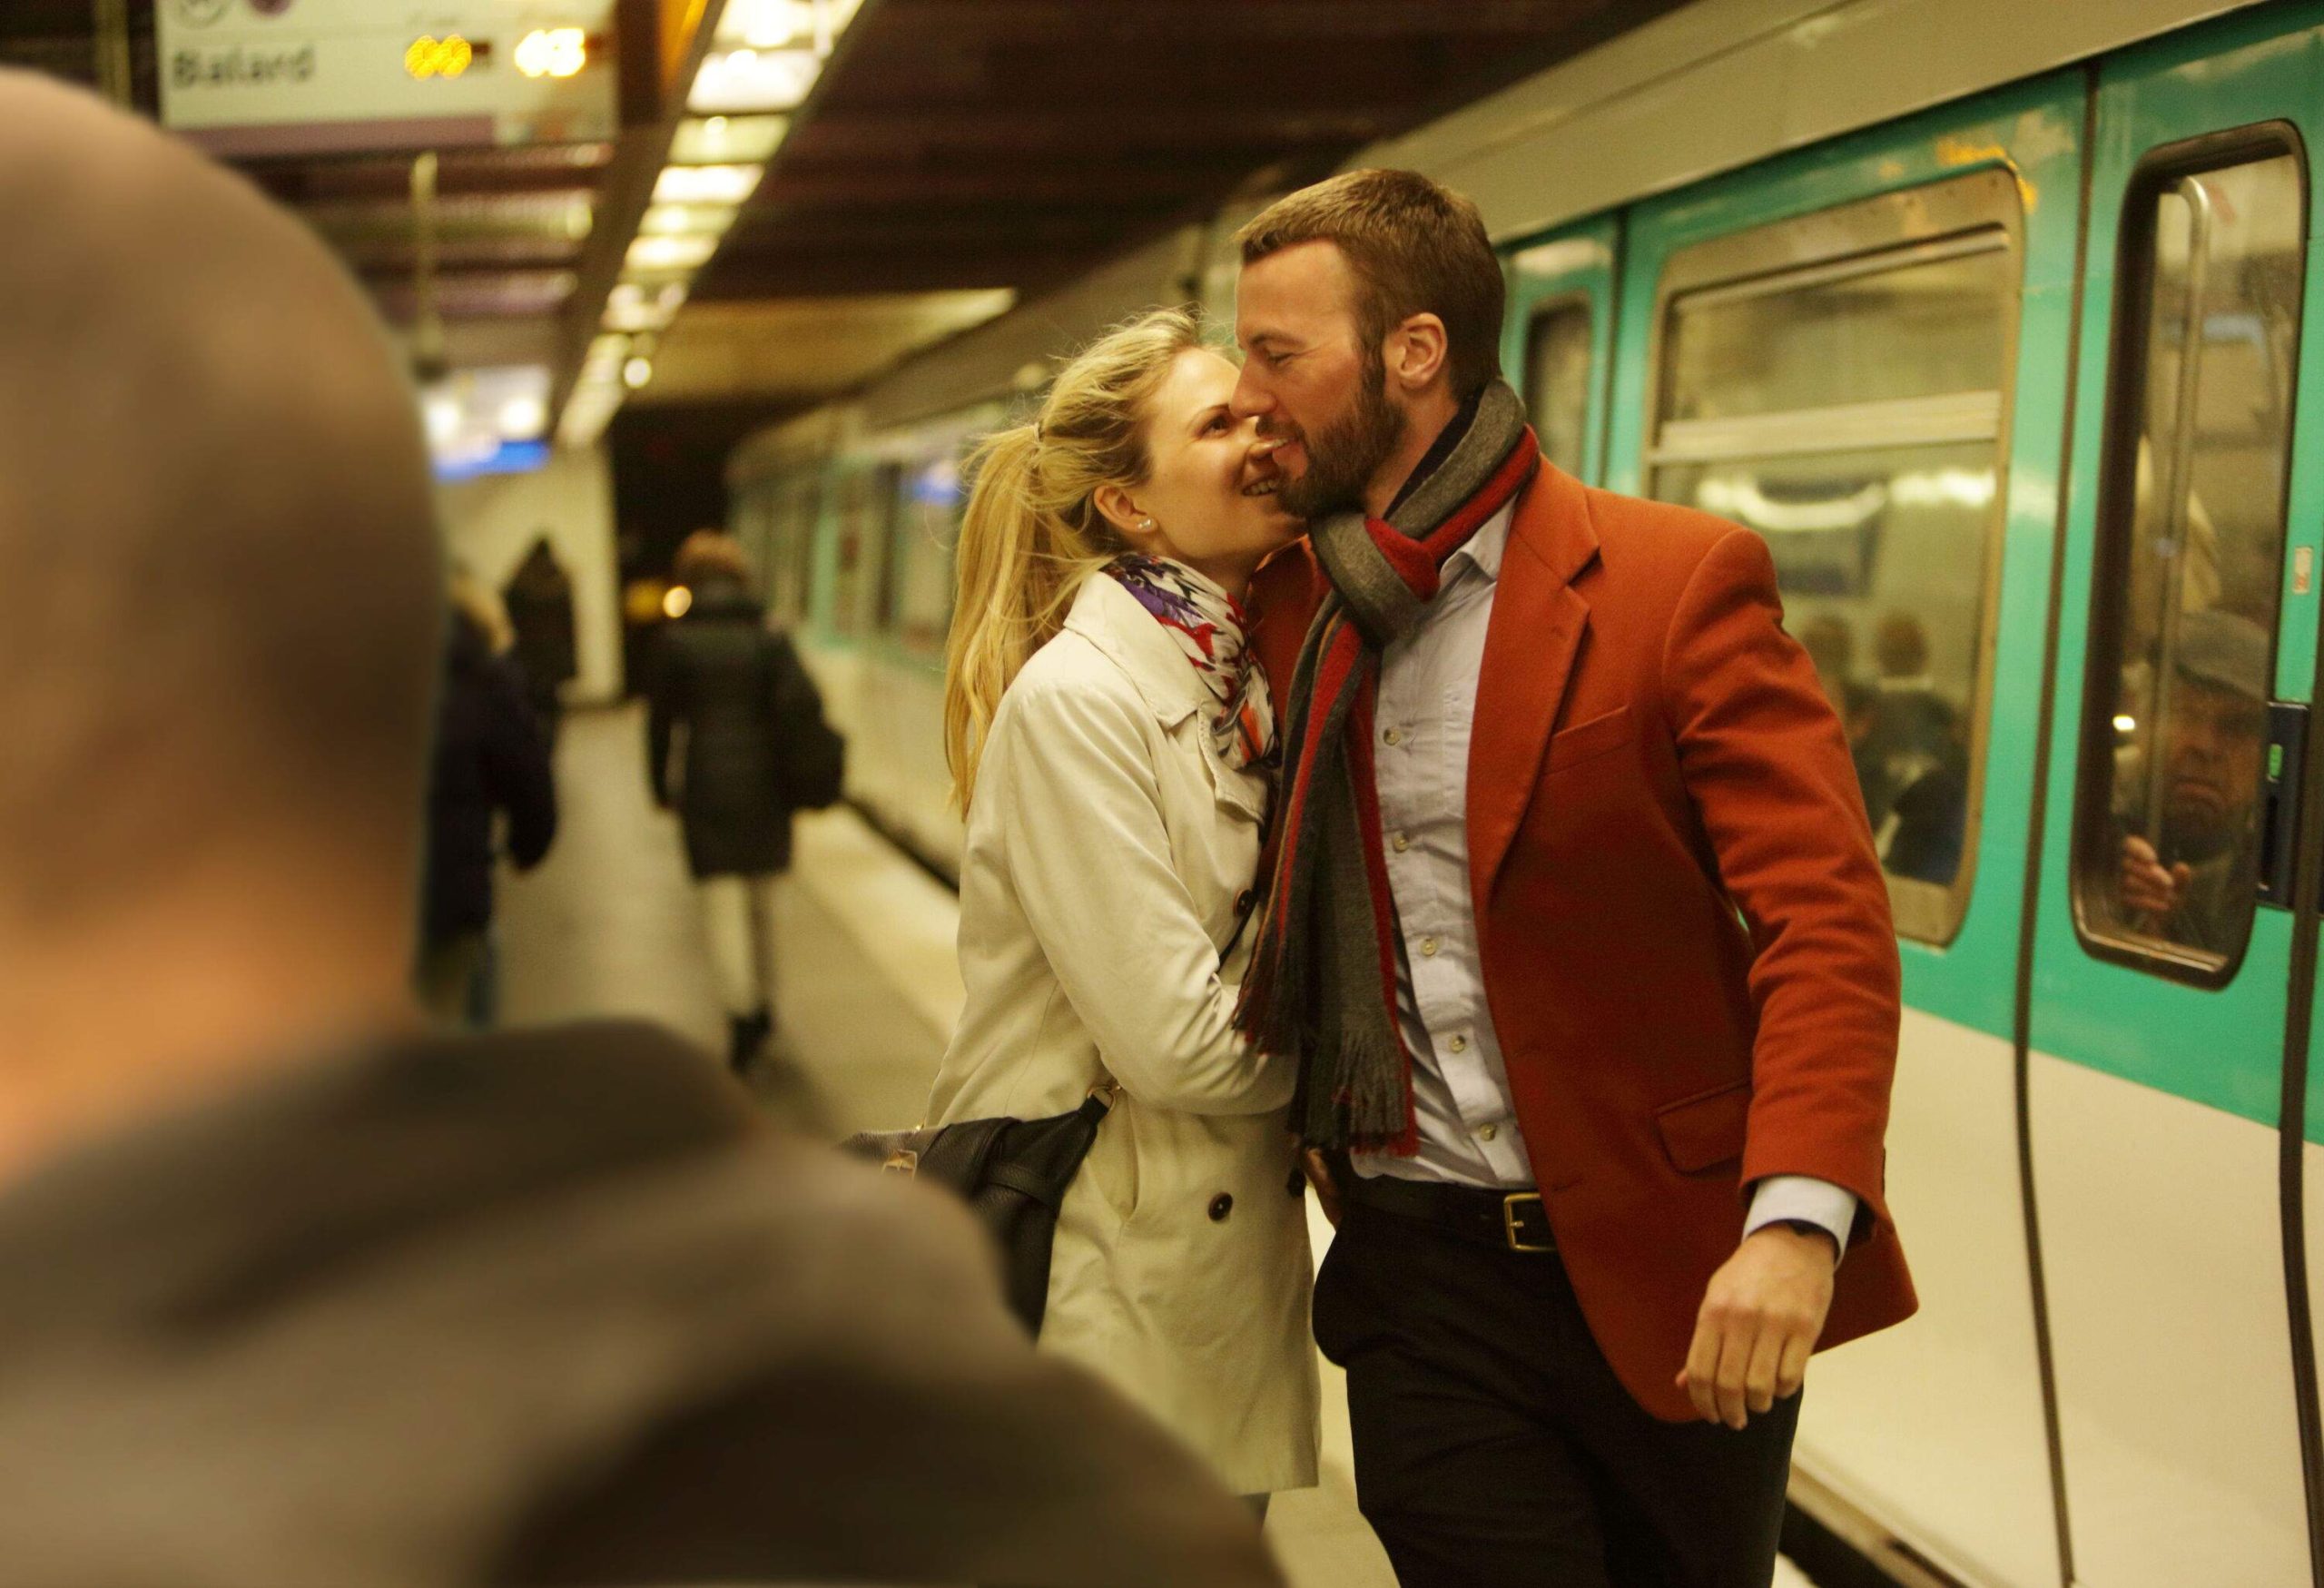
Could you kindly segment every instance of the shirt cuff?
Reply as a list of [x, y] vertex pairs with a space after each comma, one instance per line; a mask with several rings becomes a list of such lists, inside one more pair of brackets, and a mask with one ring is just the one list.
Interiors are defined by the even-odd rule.
[[1795, 1220], [1808, 1222], [1832, 1235], [1837, 1256], [1845, 1256], [1858, 1206], [1855, 1194], [1822, 1179], [1802, 1175], [1774, 1175], [1756, 1182], [1744, 1230], [1745, 1238], [1769, 1224]]

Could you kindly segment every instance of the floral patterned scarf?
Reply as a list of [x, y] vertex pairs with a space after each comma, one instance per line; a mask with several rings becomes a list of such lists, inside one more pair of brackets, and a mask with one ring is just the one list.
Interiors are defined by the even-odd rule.
[[1246, 619], [1239, 604], [1221, 587], [1183, 564], [1128, 551], [1115, 557], [1104, 570], [1125, 587], [1171, 636], [1206, 685], [1214, 703], [1204, 712], [1216, 751], [1228, 766], [1238, 769], [1270, 762], [1277, 750], [1275, 717], [1266, 678], [1246, 646]]

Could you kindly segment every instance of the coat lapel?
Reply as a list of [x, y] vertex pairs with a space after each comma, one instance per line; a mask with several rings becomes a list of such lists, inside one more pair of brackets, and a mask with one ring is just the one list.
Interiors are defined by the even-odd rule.
[[1467, 818], [1473, 903], [1481, 924], [1492, 885], [1534, 793], [1540, 766], [1590, 619], [1589, 606], [1571, 583], [1597, 556], [1598, 544], [1583, 488], [1546, 461], [1519, 500], [1494, 596], [1476, 698], [1468, 776]]

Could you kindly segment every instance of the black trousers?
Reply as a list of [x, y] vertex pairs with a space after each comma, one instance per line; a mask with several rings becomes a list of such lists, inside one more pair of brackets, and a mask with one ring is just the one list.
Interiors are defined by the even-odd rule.
[[1772, 1579], [1799, 1398], [1795, 1396], [1738, 1432], [1709, 1423], [1666, 1424], [1641, 1409], [1620, 1385], [1590, 1334], [1561, 1260], [1553, 1255], [1510, 1252], [1443, 1234], [1426, 1224], [1349, 1204], [1315, 1286], [1315, 1334], [1326, 1356], [1346, 1369], [1359, 1503], [1407, 1588], [1763, 1588]]

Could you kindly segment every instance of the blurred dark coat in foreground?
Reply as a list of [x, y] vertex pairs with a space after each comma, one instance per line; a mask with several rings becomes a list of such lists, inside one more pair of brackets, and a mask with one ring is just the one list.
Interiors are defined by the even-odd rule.
[[423, 940], [431, 944], [486, 928], [492, 920], [496, 819], [506, 814], [509, 857], [518, 870], [528, 870], [546, 855], [556, 831], [557, 805], [546, 735], [527, 702], [518, 669], [491, 654], [488, 642], [476, 624], [456, 609], [450, 618], [431, 779], [422, 919]]
[[1035, 1353], [1004, 1310], [980, 1238], [963, 1209], [761, 1128], [711, 1060], [645, 1027], [605, 1025], [409, 1042], [355, 1052], [64, 1157], [0, 1196], [0, 1573], [14, 1588], [448, 1588], [468, 1584], [852, 1581], [1240, 1588], [1279, 1583], [1246, 1514], [1175, 1444], [1086, 1376]]
[[[766, 628], [759, 607], [741, 582], [719, 577], [702, 581], [685, 615], [661, 633], [649, 682], [648, 764], [656, 803], [675, 805], [682, 819], [690, 869], [694, 876], [771, 874], [790, 863], [793, 801], [784, 787], [785, 761], [821, 721], [821, 699], [787, 638]], [[673, 766], [674, 740], [683, 732], [682, 764]]]

